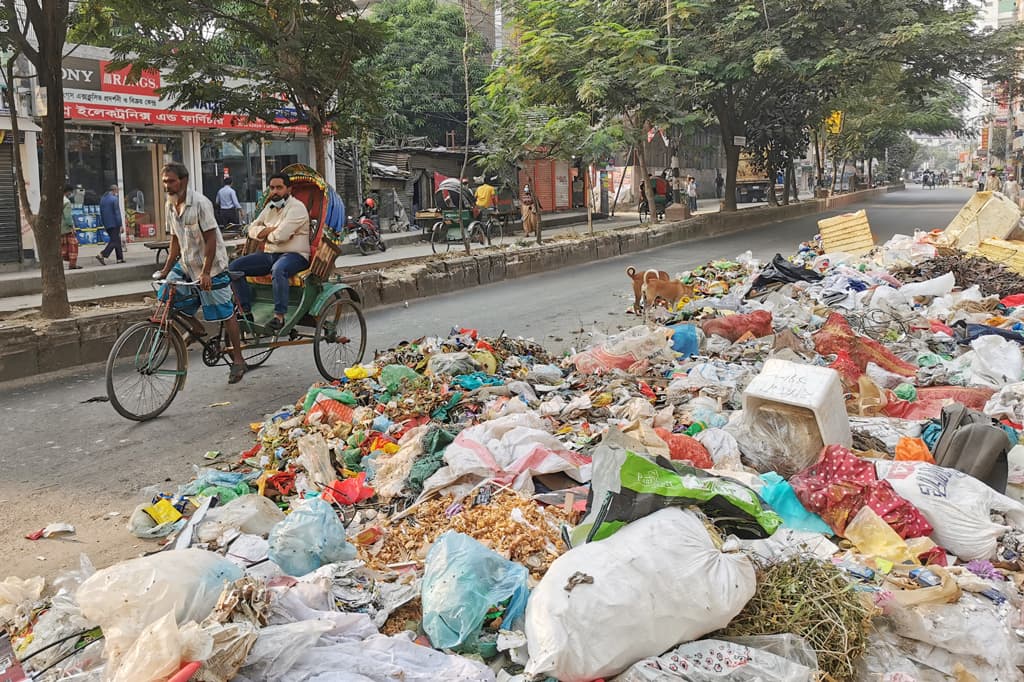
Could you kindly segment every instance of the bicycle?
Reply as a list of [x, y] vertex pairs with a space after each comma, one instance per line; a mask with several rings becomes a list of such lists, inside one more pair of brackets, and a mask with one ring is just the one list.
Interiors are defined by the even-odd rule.
[[[206, 366], [229, 365], [232, 350], [223, 320], [215, 334], [209, 335], [198, 319], [178, 309], [198, 300], [198, 282], [161, 279], [154, 283], [166, 287], [151, 318], [128, 327], [116, 340], [108, 357], [105, 370], [107, 395], [114, 409], [123, 417], [137, 421], [146, 421], [158, 416], [167, 409], [184, 386], [188, 370], [188, 347], [198, 342], [201, 347], [201, 359]], [[276, 334], [266, 329], [264, 320], [243, 315], [234, 294], [235, 312], [240, 327], [242, 344], [241, 353], [247, 367], [253, 368], [263, 365], [277, 347], [312, 344], [315, 363], [321, 375], [330, 382], [342, 378], [344, 369], [360, 362], [365, 351], [366, 337], [365, 319], [358, 305], [352, 299], [341, 296], [337, 290], [326, 300], [316, 314], [307, 311]], [[300, 333], [295, 326], [314, 326], [313, 334]], [[184, 286], [193, 289], [187, 295], [175, 296]], [[232, 282], [243, 277], [242, 273], [231, 272]]]

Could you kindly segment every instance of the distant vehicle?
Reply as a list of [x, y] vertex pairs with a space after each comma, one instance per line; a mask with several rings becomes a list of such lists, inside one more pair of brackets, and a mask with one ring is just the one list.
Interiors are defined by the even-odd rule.
[[951, 177], [952, 183], [957, 184], [962, 184], [964, 177], [962, 172], [954, 172]]

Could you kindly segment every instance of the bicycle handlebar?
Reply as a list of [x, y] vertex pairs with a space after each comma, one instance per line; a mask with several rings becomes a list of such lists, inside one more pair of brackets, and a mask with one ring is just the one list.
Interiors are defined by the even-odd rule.
[[177, 286], [200, 286], [200, 281], [171, 280], [167, 278], [161, 278], [161, 272], [157, 271], [152, 274], [151, 276], [155, 284], [163, 285], [166, 284], [173, 284]]

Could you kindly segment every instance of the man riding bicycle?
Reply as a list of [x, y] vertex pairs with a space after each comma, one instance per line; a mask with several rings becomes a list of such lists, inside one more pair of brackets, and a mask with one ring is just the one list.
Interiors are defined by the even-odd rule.
[[[188, 296], [175, 301], [175, 307], [187, 315], [195, 315], [201, 303], [205, 322], [223, 321], [232, 347], [232, 362], [229, 373], [228, 384], [239, 382], [247, 369], [241, 354], [241, 338], [240, 329], [235, 313], [226, 249], [214, 213], [212, 202], [203, 195], [188, 189], [189, 171], [182, 163], [172, 162], [162, 168], [162, 182], [167, 195], [166, 212], [170, 241], [168, 258], [158, 277], [172, 282], [199, 281], [198, 297]], [[196, 319], [196, 326], [191, 332], [201, 336], [206, 332]], [[164, 285], [157, 296], [165, 302], [168, 288]], [[186, 292], [179, 286], [178, 296]]]

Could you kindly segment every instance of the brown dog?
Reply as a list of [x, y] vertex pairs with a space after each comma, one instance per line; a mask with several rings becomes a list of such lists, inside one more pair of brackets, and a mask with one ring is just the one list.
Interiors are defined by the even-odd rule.
[[[650, 278], [644, 284], [642, 290], [645, 316], [659, 300], [670, 310], [676, 306], [681, 299], [693, 297], [694, 291], [694, 286], [685, 284], [678, 280], [667, 281], [655, 278]], [[655, 271], [647, 271], [645, 275]]]
[[643, 286], [646, 279], [653, 279], [667, 281], [671, 280], [668, 273], [663, 271], [648, 270], [642, 274], [637, 272], [635, 268], [631, 266], [626, 270], [626, 274], [632, 279], [634, 296], [634, 304], [633, 309], [635, 314], [640, 315], [640, 305]]

